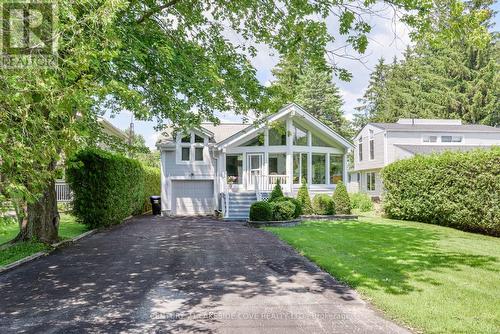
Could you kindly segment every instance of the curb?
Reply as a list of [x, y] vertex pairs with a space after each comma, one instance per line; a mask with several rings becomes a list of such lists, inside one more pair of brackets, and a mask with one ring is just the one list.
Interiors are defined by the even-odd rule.
[[94, 229], [83, 233], [73, 238], [61, 241], [57, 243], [51, 245], [52, 248], [46, 251], [38, 252], [29, 256], [16, 261], [0, 268], [0, 275], [16, 268], [30, 262], [42, 257], [48, 255], [52, 252], [58, 249], [66, 246], [96, 233], [98, 229]]

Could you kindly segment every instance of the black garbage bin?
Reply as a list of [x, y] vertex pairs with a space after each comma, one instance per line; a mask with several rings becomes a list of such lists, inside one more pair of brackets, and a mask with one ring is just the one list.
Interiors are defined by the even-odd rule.
[[160, 215], [161, 213], [161, 197], [159, 196], [150, 196], [150, 200], [152, 207], [152, 211], [153, 215]]

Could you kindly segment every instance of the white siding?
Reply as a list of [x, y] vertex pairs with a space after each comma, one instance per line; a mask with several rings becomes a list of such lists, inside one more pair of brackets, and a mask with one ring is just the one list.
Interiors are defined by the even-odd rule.
[[[355, 139], [354, 144], [355, 144], [354, 155], [354, 170], [362, 170], [380, 168], [384, 166], [384, 131], [378, 128], [368, 125], [362, 129], [362, 130]], [[374, 159], [370, 159], [370, 130], [374, 131], [373, 132], [374, 148]], [[359, 138], [362, 138], [362, 145], [363, 157], [362, 161], [359, 161], [359, 152], [358, 148], [359, 142]]]

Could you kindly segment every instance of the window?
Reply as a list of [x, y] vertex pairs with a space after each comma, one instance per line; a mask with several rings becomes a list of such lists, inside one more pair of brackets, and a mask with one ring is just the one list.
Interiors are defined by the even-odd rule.
[[226, 168], [227, 176], [232, 178], [234, 184], [241, 184], [243, 179], [243, 157], [242, 153], [237, 155], [227, 155], [226, 158]]
[[312, 154], [312, 184], [326, 184], [326, 154]]
[[441, 142], [445, 143], [454, 142], [462, 142], [462, 136], [441, 136]]
[[367, 190], [370, 191], [375, 191], [375, 173], [373, 172], [369, 173], [367, 173]]
[[251, 139], [240, 146], [264, 146], [264, 135], [265, 134], [261, 133], [256, 136], [256, 137]]
[[182, 147], [182, 151], [181, 158], [182, 161], [190, 161], [190, 147]]
[[190, 143], [191, 141], [191, 134], [188, 134], [186, 135], [181, 138], [181, 142], [184, 143]]
[[194, 142], [197, 143], [204, 143], [204, 138], [195, 134], [194, 137]]
[[287, 135], [286, 127], [284, 123], [285, 122], [276, 122], [270, 126], [269, 129], [269, 145], [272, 146], [282, 146], [286, 145], [286, 133]]
[[307, 134], [307, 130], [304, 129], [294, 123], [293, 122], [292, 129], [293, 141], [293, 145], [302, 146], [308, 146]]
[[426, 143], [433, 143], [437, 142], [437, 136], [423, 136], [423, 142]]
[[373, 160], [374, 160], [374, 139], [370, 139], [369, 143], [370, 155], [370, 159]]
[[203, 150], [205, 150], [201, 147], [196, 147], [195, 150], [195, 161], [201, 161], [205, 160], [203, 158]]
[[286, 154], [284, 153], [270, 153], [268, 158], [269, 170], [269, 175], [286, 175]]
[[296, 184], [301, 184], [304, 180], [307, 184], [308, 160], [308, 154], [306, 153], [294, 153], [293, 156], [293, 183]]
[[331, 146], [329, 145], [320, 138], [313, 134], [312, 137], [312, 146], [327, 147]]
[[362, 139], [360, 136], [358, 143], [358, 160], [361, 161], [363, 160], [363, 152], [362, 148], [363, 150], [362, 143]]
[[[343, 169], [343, 156], [330, 154], [330, 184], [336, 184], [340, 181], [342, 181]], [[350, 174], [349, 177], [351, 176]]]

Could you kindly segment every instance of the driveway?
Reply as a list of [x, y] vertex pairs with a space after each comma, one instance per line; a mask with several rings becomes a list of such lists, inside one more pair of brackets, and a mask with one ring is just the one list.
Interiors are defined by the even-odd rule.
[[41, 259], [0, 276], [0, 333], [195, 333], [408, 333], [404, 329], [385, 319], [371, 308], [352, 290], [340, 284], [266, 231], [246, 227], [239, 223], [214, 221], [208, 218], [169, 218], [142, 216], [109, 231], [99, 233]]

